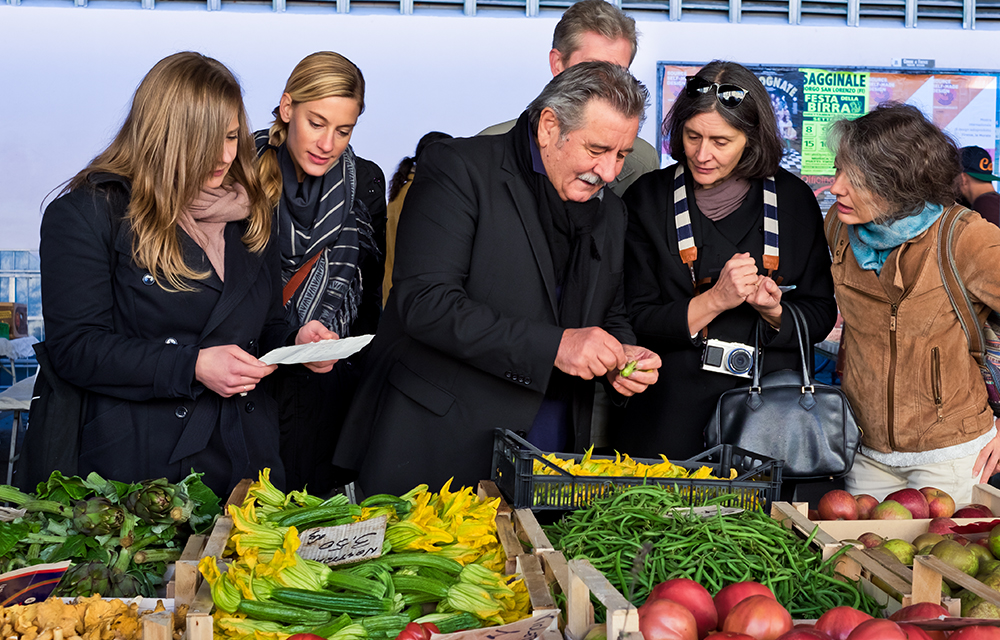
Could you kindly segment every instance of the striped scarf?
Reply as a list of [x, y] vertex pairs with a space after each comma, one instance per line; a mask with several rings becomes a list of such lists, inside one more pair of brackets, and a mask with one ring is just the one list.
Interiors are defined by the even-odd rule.
[[[286, 313], [301, 325], [315, 319], [342, 337], [350, 336], [349, 327], [357, 316], [362, 290], [359, 243], [359, 225], [353, 208], [356, 191], [356, 177], [353, 151], [349, 147], [325, 175], [318, 177], [306, 175], [302, 182], [298, 181], [294, 164], [285, 144], [276, 149], [283, 180], [283, 191], [277, 209], [277, 239], [280, 248], [283, 285], [287, 283], [299, 268], [316, 254], [321, 253], [307, 277], [286, 306]], [[372, 237], [369, 227], [368, 240]]]

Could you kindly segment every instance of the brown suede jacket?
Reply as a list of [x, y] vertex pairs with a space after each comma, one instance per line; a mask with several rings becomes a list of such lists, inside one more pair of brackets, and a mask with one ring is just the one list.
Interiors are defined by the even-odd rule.
[[[844, 370], [842, 384], [863, 430], [863, 444], [876, 451], [922, 452], [968, 442], [988, 431], [994, 423], [984, 384], [976, 362], [970, 354], [968, 341], [945, 291], [938, 266], [938, 236], [941, 220], [891, 253], [879, 275], [858, 265], [848, 238], [848, 226], [838, 221], [835, 204], [826, 215], [826, 237], [832, 252], [832, 269], [838, 306], [844, 319]], [[952, 255], [979, 316], [984, 322], [990, 308], [1000, 309], [1000, 229], [973, 213], [964, 215], [956, 225]]]

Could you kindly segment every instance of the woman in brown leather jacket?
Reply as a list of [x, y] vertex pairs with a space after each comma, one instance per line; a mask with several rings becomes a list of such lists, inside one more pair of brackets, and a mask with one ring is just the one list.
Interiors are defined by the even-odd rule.
[[[1000, 449], [983, 379], [944, 286], [938, 264], [938, 235], [947, 213], [955, 201], [954, 182], [960, 171], [959, 153], [953, 141], [913, 106], [887, 102], [861, 118], [836, 122], [832, 134], [837, 173], [831, 192], [838, 197], [825, 226], [833, 257], [832, 271], [844, 326], [844, 387], [864, 432], [862, 449], [846, 482], [848, 492], [871, 494], [880, 500], [896, 489], [932, 486], [948, 492], [960, 504], [969, 503], [977, 476], [986, 482], [997, 466]], [[1000, 309], [1000, 230], [972, 212], [958, 219], [951, 247], [956, 266], [981, 321], [991, 309]]]

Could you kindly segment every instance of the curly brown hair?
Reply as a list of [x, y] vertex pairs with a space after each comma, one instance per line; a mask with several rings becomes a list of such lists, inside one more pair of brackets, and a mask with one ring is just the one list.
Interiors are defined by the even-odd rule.
[[897, 102], [885, 102], [860, 118], [835, 122], [830, 133], [830, 145], [835, 151], [838, 170], [844, 172], [854, 187], [866, 193], [878, 211], [875, 221], [880, 222], [921, 214], [926, 202], [950, 206], [955, 200], [955, 181], [961, 172], [960, 153], [954, 140], [926, 118], [917, 107]]

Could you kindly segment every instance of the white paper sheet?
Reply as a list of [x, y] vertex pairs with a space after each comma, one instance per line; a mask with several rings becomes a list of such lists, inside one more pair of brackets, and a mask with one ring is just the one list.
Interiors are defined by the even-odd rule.
[[371, 341], [373, 333], [340, 339], [325, 340], [308, 344], [282, 347], [272, 350], [259, 359], [266, 364], [290, 364], [314, 362], [341, 359], [348, 357], [359, 351]]

